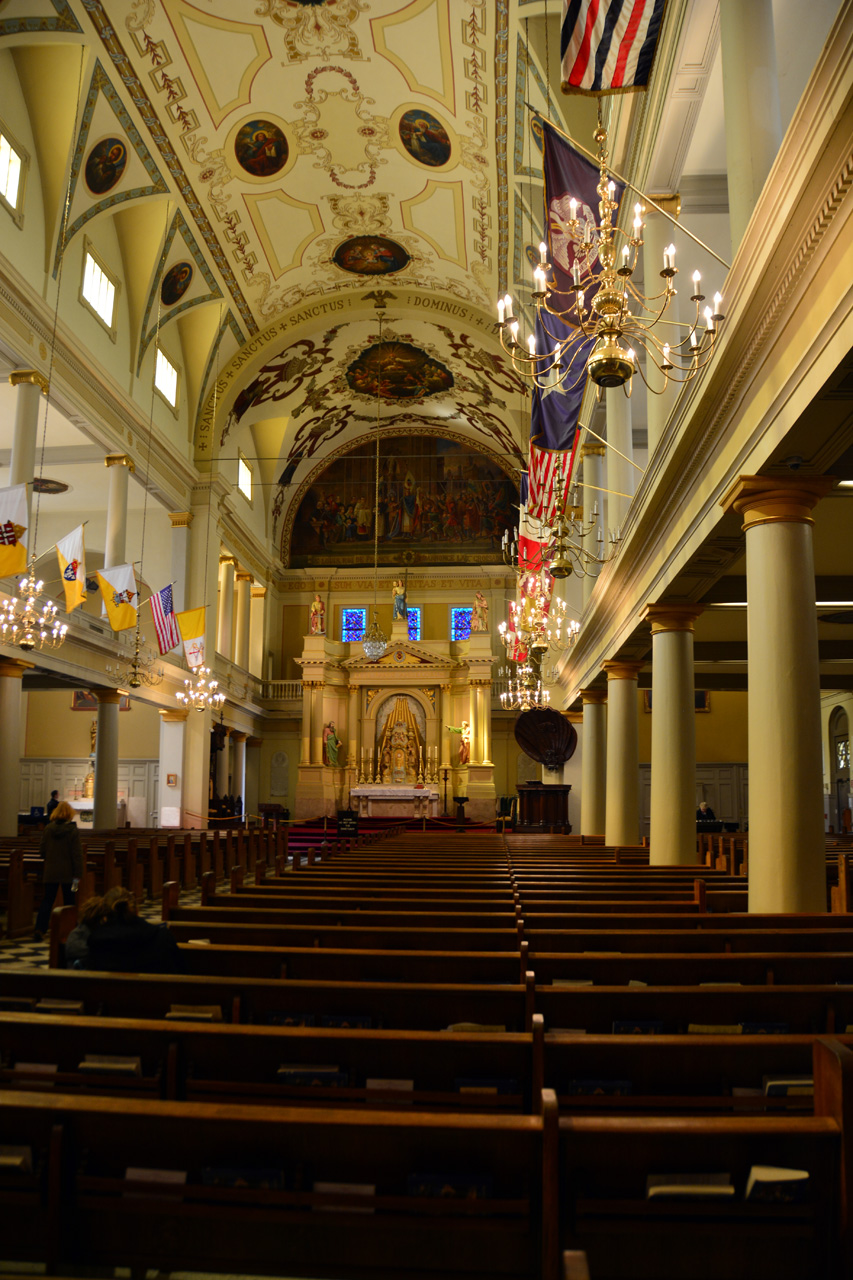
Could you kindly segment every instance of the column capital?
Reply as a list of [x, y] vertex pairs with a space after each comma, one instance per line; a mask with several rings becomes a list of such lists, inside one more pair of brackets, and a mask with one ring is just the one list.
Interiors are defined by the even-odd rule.
[[567, 721], [573, 724], [582, 724], [583, 720], [583, 711], [566, 710], [561, 713]]
[[107, 454], [103, 462], [107, 468], [118, 466], [126, 467], [131, 475], [135, 473], [135, 464], [128, 454], [120, 453]]
[[251, 584], [255, 581], [251, 573], [244, 571], [237, 571], [235, 574], [235, 582], [247, 582]]
[[603, 663], [602, 668], [606, 673], [608, 681], [615, 680], [636, 680], [640, 672], [646, 664], [642, 661], [638, 662], [611, 660]]
[[249, 736], [248, 732], [234, 729], [231, 729], [230, 734], [231, 737], [234, 742], [239, 743], [247, 741]]
[[348, 691], [350, 698], [355, 697], [359, 694], [360, 686], [357, 685], [352, 684], [348, 686]]
[[251, 599], [265, 599], [267, 594], [268, 588], [265, 586], [260, 586], [253, 583], [251, 594]]
[[255, 736], [248, 736], [246, 742], [247, 749], [261, 746], [265, 742], [263, 738]]
[[646, 606], [641, 616], [651, 624], [652, 636], [665, 632], [693, 632], [696, 619], [704, 612], [704, 606], [691, 602], [673, 602], [652, 603]]
[[727, 510], [733, 510], [744, 516], [743, 530], [747, 530], [757, 525], [778, 522], [814, 524], [811, 512], [817, 504], [837, 483], [836, 476], [780, 476], [740, 475], [719, 503]]
[[236, 569], [237, 563], [236, 557], [230, 554], [220, 554], [219, 559], [219, 565], [230, 564]]
[[96, 698], [99, 705], [119, 705], [123, 694], [121, 690], [91, 689], [90, 691]]
[[581, 445], [579, 453], [579, 459], [581, 462], [588, 456], [598, 456], [603, 457], [606, 453], [606, 445], [598, 443], [585, 443]]
[[169, 723], [185, 722], [189, 715], [189, 708], [176, 708], [174, 709], [160, 709], [159, 712], [162, 722]]
[[10, 384], [14, 387], [22, 384], [28, 384], [35, 385], [44, 395], [48, 395], [49, 389], [49, 384], [47, 378], [39, 371], [32, 369], [19, 369], [11, 372], [8, 379]]
[[186, 512], [172, 512], [168, 513], [172, 528], [189, 528], [193, 520], [193, 513], [188, 511]]
[[580, 690], [583, 705], [600, 705], [606, 703], [608, 694], [606, 688], [591, 687]]
[[[680, 218], [681, 206], [681, 198], [679, 193], [650, 193], [650, 199], [654, 201], [665, 213], [676, 219]], [[645, 210], [646, 216], [654, 216], [659, 212], [653, 207], [649, 207]]]
[[34, 664], [13, 659], [2, 657], [0, 660], [0, 677], [21, 679], [26, 671], [32, 669]]

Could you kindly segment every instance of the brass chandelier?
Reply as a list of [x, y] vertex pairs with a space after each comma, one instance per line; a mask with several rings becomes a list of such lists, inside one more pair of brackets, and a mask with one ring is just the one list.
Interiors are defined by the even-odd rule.
[[[558, 242], [573, 246], [572, 285], [558, 292], [549, 281], [548, 247], [544, 242], [539, 245], [540, 261], [535, 270], [532, 298], [550, 349], [538, 352], [534, 335], [528, 337], [526, 347], [519, 341], [519, 325], [509, 293], [498, 302], [498, 328], [502, 347], [510, 355], [515, 371], [544, 387], [562, 386], [566, 390], [578, 385], [587, 374], [599, 389], [630, 385], [633, 375], [639, 372], [651, 394], [663, 394], [669, 383], [688, 383], [710, 360], [722, 315], [720, 294], [702, 311], [701, 273], [694, 272], [691, 298], [696, 310], [690, 323], [668, 318], [675, 294], [675, 246], [671, 243], [663, 253], [662, 290], [654, 294], [642, 293], [632, 282], [643, 240], [645, 202], [659, 208], [640, 191], [630, 232], [614, 225], [619, 206], [608, 168], [607, 132], [602, 123], [599, 104], [599, 122], [593, 136], [597, 145], [599, 224], [578, 217], [579, 200], [570, 198], [567, 220], [551, 211], [551, 230]], [[663, 377], [662, 387], [652, 387], [638, 360], [638, 349], [644, 351], [648, 366], [654, 365]], [[568, 335], [555, 333], [556, 325], [548, 326], [551, 315], [570, 328]], [[670, 340], [665, 342], [661, 325], [673, 330]], [[647, 264], [645, 288], [651, 274]]]

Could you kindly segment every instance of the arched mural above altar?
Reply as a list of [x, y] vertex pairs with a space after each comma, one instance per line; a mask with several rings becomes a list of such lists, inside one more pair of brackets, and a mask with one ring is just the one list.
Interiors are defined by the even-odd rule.
[[[515, 522], [518, 489], [496, 462], [480, 452], [437, 436], [408, 434], [381, 438], [378, 516], [379, 564], [500, 563], [502, 532]], [[289, 562], [295, 568], [320, 566], [332, 559], [341, 566], [372, 563], [374, 542], [375, 443], [370, 441], [333, 460], [310, 485], [299, 506], [292, 527]]]

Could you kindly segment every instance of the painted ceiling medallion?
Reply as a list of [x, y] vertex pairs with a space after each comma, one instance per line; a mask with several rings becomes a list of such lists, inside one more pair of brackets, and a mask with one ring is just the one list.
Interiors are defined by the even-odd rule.
[[409, 400], [446, 392], [454, 385], [453, 375], [447, 367], [410, 343], [397, 341], [386, 341], [369, 346], [346, 370], [346, 382], [352, 390], [371, 397], [380, 394], [388, 400]]
[[445, 165], [451, 156], [451, 144], [446, 130], [439, 120], [428, 112], [417, 109], [406, 111], [400, 120], [399, 131], [402, 143], [408, 153], [418, 162], [430, 167]]
[[334, 252], [333, 259], [337, 266], [351, 274], [374, 275], [383, 275], [392, 274], [405, 268], [410, 263], [410, 255], [399, 243], [387, 237], [375, 236], [357, 236], [342, 242]]
[[127, 150], [125, 141], [113, 135], [98, 142], [89, 153], [85, 165], [85, 178], [87, 186], [93, 194], [102, 195], [109, 191], [120, 181], [127, 164]]
[[361, 59], [362, 55], [357, 36], [352, 29], [353, 21], [368, 7], [365, 0], [336, 0], [332, 3], [315, 0], [262, 0], [262, 5], [255, 12], [270, 19], [285, 30], [284, 42], [288, 61], [292, 63], [320, 56], [338, 56]]
[[280, 171], [287, 162], [289, 154], [288, 144], [285, 135], [277, 125], [265, 119], [255, 119], [244, 124], [238, 132], [235, 141], [235, 155], [238, 162], [243, 169], [254, 177], [271, 177]]
[[171, 306], [178, 302], [186, 292], [191, 282], [193, 274], [193, 269], [190, 263], [186, 261], [182, 261], [173, 265], [163, 278], [161, 289], [161, 298], [164, 306]]

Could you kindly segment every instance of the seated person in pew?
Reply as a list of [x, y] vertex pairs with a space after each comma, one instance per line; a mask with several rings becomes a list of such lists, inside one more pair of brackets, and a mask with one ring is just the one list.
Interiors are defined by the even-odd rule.
[[115, 887], [102, 896], [89, 899], [80, 910], [79, 922], [69, 935], [65, 945], [66, 967], [103, 971], [150, 973], [184, 973], [186, 968], [185, 961], [167, 924], [153, 924], [138, 916], [135, 896], [125, 888]]

